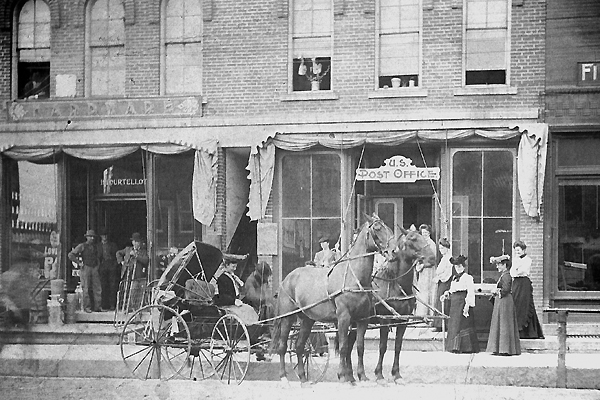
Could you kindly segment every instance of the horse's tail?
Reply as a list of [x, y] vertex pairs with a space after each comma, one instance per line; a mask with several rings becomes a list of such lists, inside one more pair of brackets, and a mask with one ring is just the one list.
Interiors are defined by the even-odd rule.
[[[272, 329], [271, 334], [271, 343], [269, 347], [269, 354], [273, 354], [277, 352], [281, 335], [281, 318], [275, 318]], [[276, 306], [275, 315], [279, 315], [279, 300]]]

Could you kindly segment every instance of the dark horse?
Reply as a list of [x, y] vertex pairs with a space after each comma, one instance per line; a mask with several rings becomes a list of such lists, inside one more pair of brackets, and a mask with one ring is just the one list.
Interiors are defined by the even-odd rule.
[[[348, 341], [349, 325], [356, 323], [357, 329], [359, 363], [357, 372], [362, 380], [365, 376], [363, 360], [364, 348], [364, 338], [372, 306], [370, 289], [374, 257], [375, 252], [379, 252], [389, 260], [393, 259], [396, 248], [396, 242], [393, 232], [374, 213], [373, 217], [367, 216], [368, 221], [364, 224], [349, 251], [330, 269], [310, 267], [303, 267], [293, 270], [281, 283], [277, 301], [277, 317], [274, 323], [271, 347], [271, 351], [280, 355], [280, 379], [286, 382], [285, 358], [289, 333], [294, 322], [299, 318], [301, 322], [298, 336], [295, 347], [299, 366], [304, 365], [303, 360], [305, 344], [315, 321], [333, 323], [337, 324], [340, 358], [338, 377], [342, 382], [355, 382], [349, 355], [351, 348]], [[307, 381], [305, 369], [299, 368], [299, 376], [302, 383]]]
[[[417, 232], [402, 230], [403, 235], [398, 239], [398, 253], [394, 260], [389, 262], [387, 267], [376, 272], [374, 276], [372, 285], [375, 290], [375, 315], [395, 315], [388, 306], [392, 308], [398, 315], [411, 315], [416, 301], [413, 295], [413, 278], [415, 266], [421, 262], [426, 267], [434, 267], [437, 260], [433, 251], [428, 245], [424, 237]], [[406, 330], [406, 321], [395, 320], [394, 325], [396, 326], [395, 353], [392, 371], [394, 382], [402, 378], [399, 369], [399, 358], [404, 334]], [[383, 380], [382, 365], [387, 346], [389, 328], [384, 325], [387, 319], [374, 317], [380, 325], [379, 359], [375, 370], [376, 380]]]

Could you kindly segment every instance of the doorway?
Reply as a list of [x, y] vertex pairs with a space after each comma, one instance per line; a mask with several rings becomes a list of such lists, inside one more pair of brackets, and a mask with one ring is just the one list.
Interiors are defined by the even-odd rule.
[[426, 224], [430, 225], [435, 229], [433, 214], [432, 197], [392, 197], [378, 198], [374, 199], [374, 209], [377, 214], [384, 222], [388, 226], [392, 229], [397, 237], [399, 234], [399, 226], [408, 229], [413, 225], [418, 228], [420, 224]]
[[100, 230], [105, 229], [108, 233], [111, 241], [115, 242], [118, 248], [121, 249], [131, 244], [131, 234], [138, 231], [145, 239], [147, 231], [147, 216], [146, 201], [142, 199], [121, 199], [119, 200], [101, 200], [97, 201], [97, 225]]

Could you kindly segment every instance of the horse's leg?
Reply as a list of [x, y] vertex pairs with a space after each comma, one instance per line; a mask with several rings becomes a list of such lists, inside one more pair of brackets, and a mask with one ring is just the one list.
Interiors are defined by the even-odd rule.
[[400, 354], [402, 346], [403, 338], [404, 334], [406, 330], [406, 324], [399, 324], [396, 328], [395, 346], [395, 350], [394, 359], [392, 370], [392, 374], [395, 383], [402, 383], [402, 377], [400, 373], [399, 364]]
[[280, 365], [280, 380], [286, 382], [287, 382], [287, 375], [285, 365], [285, 358], [287, 351], [287, 345], [288, 341], [289, 333], [291, 329], [292, 325], [296, 318], [296, 315], [286, 317], [282, 318], [278, 321], [280, 325], [278, 328], [279, 330], [277, 338], [278, 339], [278, 343], [275, 349], [277, 354], [279, 355]]
[[382, 381], [385, 379], [382, 372], [383, 370], [383, 364], [384, 356], [387, 350], [387, 344], [388, 340], [389, 328], [387, 327], [380, 327], [379, 352], [379, 357], [377, 365], [374, 372], [378, 381]]
[[365, 372], [364, 364], [365, 336], [368, 324], [366, 320], [361, 321], [357, 322], [357, 330], [356, 328], [357, 336], [357, 349], [358, 359], [357, 374], [360, 381], [367, 381], [369, 380]]
[[311, 332], [312, 327], [315, 321], [309, 318], [302, 318], [301, 324], [296, 343], [295, 349], [297, 357], [298, 365], [298, 374], [301, 384], [307, 382], [306, 371], [304, 359], [305, 351], [305, 346]]
[[355, 380], [347, 365], [347, 359], [349, 351], [348, 334], [350, 326], [350, 315], [346, 312], [341, 312], [338, 307], [338, 335], [340, 362], [338, 372], [338, 379], [342, 382], [354, 383]]
[[356, 342], [357, 333], [355, 328], [357, 327], [353, 324], [351, 324], [350, 327], [348, 335], [348, 350], [346, 356], [346, 367], [350, 372], [352, 376], [353, 374], [352, 355], [352, 351]]

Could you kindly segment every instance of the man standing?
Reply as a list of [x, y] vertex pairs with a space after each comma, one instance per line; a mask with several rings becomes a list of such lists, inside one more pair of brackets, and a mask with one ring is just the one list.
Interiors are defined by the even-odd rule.
[[121, 267], [121, 279], [123, 282], [124, 292], [124, 296], [122, 300], [124, 304], [123, 310], [130, 310], [140, 308], [143, 303], [144, 288], [146, 284], [146, 279], [148, 272], [149, 258], [147, 250], [143, 245], [143, 240], [140, 233], [132, 233], [131, 241], [133, 246], [128, 246], [123, 249], [116, 252], [116, 258]]
[[[79, 265], [80, 269], [80, 277], [83, 294], [83, 303], [85, 312], [91, 313], [92, 309], [97, 312], [102, 311], [101, 306], [102, 290], [99, 272], [99, 267], [101, 259], [101, 253], [99, 247], [95, 242], [96, 234], [94, 230], [88, 230], [85, 235], [86, 242], [78, 244], [68, 255], [68, 258]], [[93, 294], [93, 307], [90, 301], [90, 289]]]
[[116, 258], [117, 246], [114, 242], [109, 241], [108, 231], [101, 231], [100, 236], [101, 242], [100, 246], [102, 250], [102, 260], [99, 271], [100, 275], [102, 290], [102, 307], [110, 310], [114, 310], [116, 306], [116, 296], [120, 274], [120, 269]]

